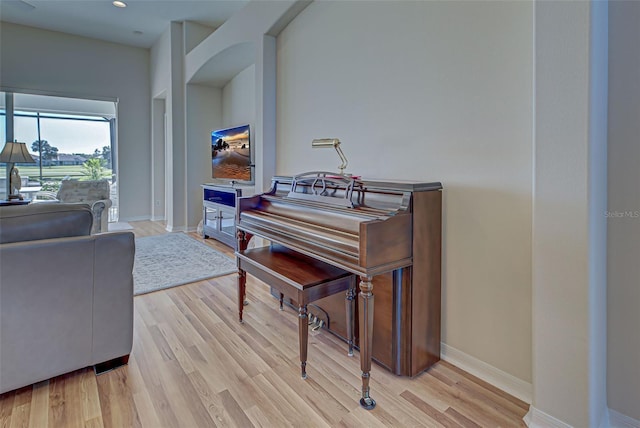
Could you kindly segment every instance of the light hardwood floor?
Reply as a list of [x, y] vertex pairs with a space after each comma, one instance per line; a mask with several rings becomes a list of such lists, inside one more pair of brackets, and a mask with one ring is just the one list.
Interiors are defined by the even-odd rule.
[[[249, 277], [247, 287], [248, 306], [245, 311], [245, 324], [237, 322], [235, 274], [135, 297], [134, 345], [129, 364], [96, 377], [91, 369], [82, 369], [38, 384], [0, 395], [0, 427], [177, 427], [252, 426], [275, 427], [367, 426], [522, 427], [528, 407], [525, 403], [443, 361], [413, 379], [398, 377], [373, 364], [370, 393], [378, 405], [373, 411], [366, 411], [359, 407], [360, 387], [359, 358], [346, 356], [347, 345], [326, 332], [312, 333], [309, 338], [308, 380], [302, 380], [299, 375], [297, 319], [294, 310], [281, 311], [265, 285]], [[136, 237], [165, 233], [163, 225], [157, 222], [134, 222]], [[206, 243], [232, 256], [231, 249], [210, 239]]]

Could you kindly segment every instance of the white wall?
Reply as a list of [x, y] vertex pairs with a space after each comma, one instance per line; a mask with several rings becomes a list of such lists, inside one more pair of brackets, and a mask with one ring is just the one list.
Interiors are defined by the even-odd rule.
[[211, 148], [211, 130], [218, 129], [249, 123], [253, 125], [255, 118], [255, 66], [252, 65], [239, 73], [222, 88], [217, 88], [192, 84], [186, 84], [186, 127], [187, 143], [186, 158], [187, 166], [186, 170], [187, 196], [187, 228], [191, 230], [202, 220], [202, 190], [200, 184], [212, 182], [212, 176], [210, 152]]
[[242, 71], [254, 63], [255, 75], [255, 107], [252, 134], [254, 161], [255, 190], [268, 190], [271, 179], [275, 172], [276, 144], [275, 140], [276, 92], [276, 48], [275, 35], [309, 4], [308, 0], [281, 0], [277, 1], [251, 1], [185, 56], [185, 82], [218, 86], [225, 85]]
[[[223, 111], [216, 112], [215, 101], [209, 100], [211, 110], [198, 110], [205, 102], [206, 95], [200, 98], [191, 89], [227, 85], [231, 82], [226, 99], [226, 120], [236, 120], [252, 124], [252, 137], [256, 159], [256, 186], [262, 187], [266, 174], [269, 181], [275, 169], [275, 134], [273, 130], [275, 119], [275, 43], [273, 37], [263, 35], [276, 26], [283, 25], [307, 4], [291, 1], [266, 2], [259, 1], [250, 3], [219, 28], [194, 47], [199, 37], [204, 37], [205, 32], [194, 33], [195, 26], [186, 22], [184, 34], [185, 43], [178, 46], [177, 33], [173, 29], [180, 24], [172, 23], [169, 40], [161, 40], [152, 48], [152, 57], [159, 59], [153, 62], [153, 94], [167, 90], [167, 136], [171, 139], [167, 162], [167, 226], [169, 230], [193, 229], [199, 220], [197, 213], [201, 208], [200, 183], [210, 181], [210, 173], [202, 180], [201, 166], [191, 169], [193, 161], [199, 166], [203, 158], [195, 158], [191, 151], [197, 150], [199, 138], [196, 134], [201, 132], [206, 122], [209, 133], [216, 120], [223, 121]], [[171, 70], [169, 75], [164, 71], [155, 69], [167, 57], [171, 58], [167, 68]], [[185, 113], [188, 127], [197, 122], [195, 132], [184, 125]], [[272, 46], [267, 43], [263, 43], [266, 38], [272, 39]], [[183, 99], [186, 103], [181, 107], [186, 111], [181, 110], [178, 105]], [[184, 93], [184, 88], [198, 84]], [[265, 117], [270, 120], [263, 127], [263, 121]], [[192, 112], [203, 116], [191, 117]], [[267, 72], [262, 69], [273, 65]], [[182, 135], [178, 130], [182, 123]], [[180, 82], [175, 78], [181, 74]], [[253, 73], [253, 83], [249, 81]]]
[[188, 53], [189, 52], [213, 32], [215, 29], [208, 26], [203, 25], [193, 22], [187, 21], [183, 23], [184, 27], [184, 32], [185, 52]]
[[187, 191], [188, 195], [187, 200], [187, 227], [193, 231], [202, 219], [203, 197], [201, 185], [212, 181], [211, 145], [211, 130], [219, 129], [224, 126], [220, 119], [222, 115], [222, 89], [188, 84], [186, 94], [187, 113], [186, 117], [187, 147], [186, 157], [187, 163], [186, 175]]
[[65, 95], [81, 98], [118, 99], [118, 161], [120, 218], [124, 220], [131, 218], [148, 218], [150, 213], [150, 137], [149, 50], [137, 48], [2, 22], [0, 29], [0, 83], [2, 87], [54, 95]]
[[[154, 156], [154, 162], [164, 162], [164, 194], [167, 229], [171, 231], [186, 230], [187, 214], [190, 210], [187, 199], [190, 189], [186, 180], [186, 151], [187, 147], [185, 126], [186, 116], [185, 104], [184, 65], [184, 33], [183, 24], [172, 21], [169, 27], [158, 40], [151, 49], [151, 93], [155, 99], [166, 99], [165, 150], [164, 159]], [[158, 187], [158, 182], [154, 176], [153, 188]], [[159, 169], [161, 165], [153, 165]]]
[[166, 198], [172, 200], [171, 208], [168, 212], [167, 221], [167, 230], [172, 231], [185, 231], [189, 204], [188, 200], [189, 188], [192, 184], [187, 182], [186, 173], [187, 160], [186, 147], [186, 101], [185, 97], [186, 89], [184, 82], [184, 32], [182, 24], [178, 22], [170, 22], [170, 55], [171, 59], [170, 66], [170, 96], [168, 100], [167, 116], [172, 119], [167, 121], [167, 133], [171, 138], [166, 140], [168, 149], [171, 153], [169, 167], [172, 171], [171, 181], [165, 190]]
[[609, 193], [608, 210], [610, 214], [608, 221], [608, 353], [608, 401], [611, 409], [640, 421], [640, 371], [638, 367], [640, 360], [640, 335], [637, 330], [640, 325], [640, 166], [640, 51], [638, 47], [640, 40], [640, 2], [610, 2], [609, 25], [609, 82], [608, 187]]
[[151, 159], [152, 165], [151, 171], [152, 201], [152, 219], [156, 220], [163, 219], [168, 222], [173, 215], [173, 199], [169, 190], [172, 189], [173, 176], [172, 153], [170, 149], [171, 134], [168, 128], [171, 121], [171, 100], [172, 96], [171, 85], [171, 30], [167, 29], [150, 49], [150, 80], [153, 111], [152, 120], [152, 155]]
[[223, 127], [229, 127], [247, 124], [255, 124], [255, 101], [256, 97], [255, 88], [255, 64], [246, 68], [239, 73], [223, 87], [223, 101], [222, 121]]
[[447, 345], [483, 361], [526, 382], [531, 382], [531, 251], [532, 147], [532, 4], [522, 2], [312, 2], [277, 38], [277, 174], [291, 174], [317, 169], [336, 171], [340, 161], [334, 151], [311, 149], [312, 138], [338, 137], [349, 162], [347, 172], [371, 178], [406, 179], [442, 182], [444, 187], [443, 248], [443, 340]]
[[[150, 76], [152, 103], [155, 109], [152, 118], [152, 181], [153, 197], [152, 201], [153, 206], [152, 210], [154, 214], [152, 218], [156, 219], [161, 216], [169, 224], [173, 224], [173, 179], [174, 175], [171, 126], [172, 104], [171, 64], [172, 30], [168, 28], [150, 49]], [[163, 114], [163, 118], [159, 118], [160, 110]], [[160, 203], [161, 207], [157, 207], [156, 203]], [[162, 120], [161, 124], [156, 122]]]
[[171, 32], [168, 28], [156, 42], [152, 47], [150, 51], [150, 73], [151, 95], [157, 97], [164, 93], [168, 92], [170, 88], [171, 64]]
[[166, 97], [157, 97], [152, 100], [152, 142], [151, 165], [151, 220], [155, 221], [160, 220], [164, 220], [166, 216], [166, 208], [165, 187], [166, 175], [165, 154], [166, 150], [165, 143], [165, 129], [166, 101]]

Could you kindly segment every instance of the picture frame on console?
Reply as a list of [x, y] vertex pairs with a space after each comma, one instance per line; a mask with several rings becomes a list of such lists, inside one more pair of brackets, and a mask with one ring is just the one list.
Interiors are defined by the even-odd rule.
[[219, 182], [226, 182], [244, 184], [254, 184], [253, 167], [254, 165], [252, 161], [253, 157], [250, 130], [250, 124], [229, 128], [221, 129], [212, 131], [211, 136], [211, 156], [212, 178]]

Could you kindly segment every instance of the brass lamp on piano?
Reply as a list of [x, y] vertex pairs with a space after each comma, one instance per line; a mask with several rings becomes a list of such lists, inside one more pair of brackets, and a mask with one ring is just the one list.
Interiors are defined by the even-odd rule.
[[[360, 403], [366, 409], [372, 409], [376, 404], [369, 394], [369, 379], [372, 359], [397, 375], [414, 376], [429, 368], [440, 359], [441, 267], [441, 235], [442, 185], [438, 182], [427, 183], [359, 180], [324, 172], [312, 172], [290, 177], [273, 177], [271, 190], [266, 193], [239, 199], [237, 207], [238, 254], [242, 255], [251, 237], [255, 235], [358, 276], [360, 280], [358, 302], [359, 332], [355, 343], [359, 344], [362, 375], [362, 396]], [[344, 299], [337, 295], [317, 300], [314, 304], [330, 315], [332, 320], [346, 319]], [[327, 329], [346, 341], [348, 336], [342, 324], [330, 323]], [[241, 314], [245, 283], [244, 272], [239, 268], [239, 310]], [[375, 316], [373, 287], [378, 288]], [[332, 139], [318, 144], [337, 147]]]
[[344, 171], [348, 164], [348, 162], [345, 156], [340, 147], [340, 140], [336, 138], [326, 138], [322, 139], [314, 139], [312, 142], [312, 147], [315, 148], [333, 147], [337, 152], [339, 156], [342, 163], [338, 168], [340, 171], [340, 175], [345, 175]]

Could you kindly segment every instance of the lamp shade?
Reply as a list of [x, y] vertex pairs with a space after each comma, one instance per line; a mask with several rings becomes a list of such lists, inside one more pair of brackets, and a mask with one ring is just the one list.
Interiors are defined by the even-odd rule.
[[25, 143], [19, 142], [6, 142], [5, 146], [0, 154], [0, 162], [11, 163], [37, 163], [29, 153]]
[[314, 139], [312, 142], [312, 147], [336, 147], [341, 144], [340, 143], [339, 139], [335, 138], [326, 138], [322, 139]]
[[343, 163], [338, 167], [341, 175], [345, 175], [344, 170], [348, 164], [348, 162], [345, 156], [340, 147], [340, 140], [336, 138], [325, 138], [321, 139], [316, 139], [312, 140], [312, 147], [315, 148], [334, 147], [340, 158]]

